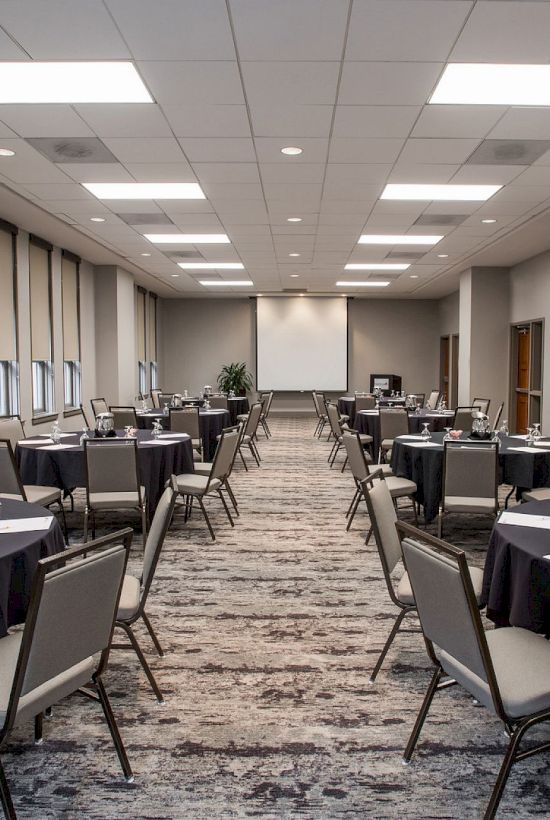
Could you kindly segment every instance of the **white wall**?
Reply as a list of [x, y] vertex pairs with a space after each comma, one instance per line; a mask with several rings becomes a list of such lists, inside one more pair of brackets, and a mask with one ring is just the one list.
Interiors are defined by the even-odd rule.
[[439, 311], [439, 336], [459, 334], [459, 316], [460, 298], [458, 290], [441, 299], [438, 301]]

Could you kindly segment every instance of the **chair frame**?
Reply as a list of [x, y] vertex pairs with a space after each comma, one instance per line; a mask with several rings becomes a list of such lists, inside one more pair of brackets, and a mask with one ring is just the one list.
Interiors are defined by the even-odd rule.
[[157, 388], [153, 388], [150, 392], [153, 408], [160, 408], [159, 397], [159, 395], [163, 393], [162, 389]]
[[480, 406], [475, 405], [471, 404], [473, 405], [457, 406], [455, 409], [455, 414], [453, 418], [453, 426], [456, 425], [456, 416], [459, 411], [469, 411], [470, 415], [470, 430], [471, 428], [471, 424], [473, 420], [471, 417], [471, 413], [475, 410], [480, 411]]
[[479, 397], [472, 399], [472, 404], [475, 408], [476, 407], [478, 402], [485, 402], [486, 404], [485, 410], [483, 410], [480, 405], [480, 411], [484, 413], [486, 415], [488, 415], [489, 408], [491, 403], [491, 400], [486, 398]]
[[494, 419], [492, 427], [493, 430], [497, 430], [503, 411], [505, 402], [501, 402]]
[[[325, 399], [325, 394], [319, 391], [313, 390], [312, 395], [315, 410], [318, 420], [317, 425], [313, 433], [314, 437], [320, 438], [324, 428], [328, 421], [326, 414]], [[322, 412], [322, 407], [325, 407], [325, 413]]]
[[[21, 418], [20, 414], [10, 414], [5, 416], [0, 416], [0, 422], [7, 420], [13, 419], [17, 419], [20, 423], [22, 435], [22, 439], [27, 438], [26, 434], [24, 429], [25, 423]], [[1, 425], [0, 430], [1, 432]]]
[[[441, 399], [442, 393], [439, 389], [435, 388], [431, 390], [427, 403], [425, 399], [425, 394], [415, 394], [418, 395], [424, 395], [423, 407], [426, 407], [427, 409], [436, 410], [438, 404]], [[435, 401], [435, 406], [431, 407], [430, 399], [433, 393], [437, 393], [437, 397]]]
[[268, 423], [268, 419], [274, 395], [274, 391], [272, 389], [271, 391], [267, 391], [261, 394], [260, 400], [263, 404], [262, 412], [260, 415], [259, 423], [263, 428], [266, 438], [271, 438], [271, 432]]
[[[109, 406], [109, 412], [113, 413], [113, 416], [116, 411], [122, 411], [127, 412], [133, 414], [133, 419], [132, 426], [137, 429], [138, 425], [136, 410], [134, 406], [121, 406], [115, 405], [113, 406]], [[122, 429], [121, 427], [117, 429]]]
[[[483, 448], [495, 450], [495, 464], [494, 487], [495, 508], [494, 517], [498, 515], [499, 508], [498, 504], [499, 454], [498, 442], [480, 440], [466, 443], [458, 439], [457, 441], [445, 441], [444, 446], [442, 472], [442, 496], [437, 520], [438, 532], [438, 538], [442, 540], [443, 530], [443, 523], [445, 516], [450, 514], [467, 515], [470, 513], [457, 513], [445, 510], [446, 470], [448, 448], [455, 449], [459, 448], [474, 449], [478, 449]], [[489, 513], [478, 513], [481, 515], [489, 515]]]
[[396, 416], [400, 415], [406, 419], [407, 423], [407, 433], [403, 433], [405, 436], [410, 430], [410, 423], [407, 409], [403, 407], [382, 408], [382, 406], [379, 410], [380, 434], [380, 442], [378, 458], [378, 463], [384, 463], [385, 455], [389, 448], [383, 448], [382, 443], [384, 439], [383, 428], [383, 421], [385, 414], [389, 417], [392, 415]]
[[79, 406], [80, 412], [84, 420], [85, 425], [87, 429], [91, 429], [90, 426], [89, 422], [86, 415], [84, 407], [82, 403], [81, 402]]
[[204, 460], [203, 443], [200, 420], [200, 406], [195, 404], [192, 405], [184, 405], [180, 408], [169, 408], [168, 422], [170, 430], [172, 430], [172, 418], [178, 414], [183, 412], [189, 416], [193, 415], [196, 419], [197, 423], [197, 437], [190, 436], [191, 442], [198, 441], [198, 444], [192, 446], [194, 451], [199, 453], [199, 454]]
[[[250, 441], [246, 443], [258, 467], [260, 467], [261, 457], [255, 441], [258, 427], [263, 409], [262, 402], [254, 402], [250, 409], [246, 422], [242, 427], [238, 449], [241, 460], [246, 471], [248, 471], [248, 467], [242, 451], [242, 446], [244, 443], [244, 437], [249, 435]], [[260, 405], [260, 411], [257, 415], [257, 419], [253, 430], [249, 419], [253, 418], [253, 412], [258, 405]]]
[[[107, 400], [103, 397], [95, 397], [97, 398], [90, 399], [90, 402], [94, 419], [97, 418], [97, 415], [102, 412], [106, 412], [107, 411], [109, 406], [106, 401]], [[101, 410], [96, 412], [96, 410], [94, 406], [94, 403], [99, 401], [104, 402], [106, 410]]]

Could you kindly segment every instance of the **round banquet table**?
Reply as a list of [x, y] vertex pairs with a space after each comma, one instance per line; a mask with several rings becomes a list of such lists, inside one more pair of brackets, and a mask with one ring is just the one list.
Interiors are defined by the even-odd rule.
[[[431, 441], [427, 446], [421, 440], [402, 437], [396, 438], [392, 449], [391, 466], [395, 475], [413, 480], [417, 485], [417, 500], [424, 508], [425, 519], [427, 523], [433, 520], [437, 515], [442, 493], [443, 433], [433, 433]], [[518, 488], [518, 494], [525, 489], [550, 486], [550, 441], [541, 441], [548, 448], [526, 447], [525, 438], [509, 436], [500, 439], [499, 456], [499, 465], [500, 469], [499, 482]], [[466, 432], [461, 439], [468, 440]], [[530, 452], [523, 452], [524, 447]]]
[[[550, 558], [544, 558], [550, 554], [550, 530], [497, 523], [494, 526], [489, 544], [485, 565], [483, 587], [483, 601], [487, 606], [487, 617], [499, 626], [517, 626], [550, 636]], [[550, 516], [550, 501], [536, 501], [514, 506], [513, 513]]]
[[243, 414], [249, 413], [249, 403], [247, 397], [242, 397], [238, 397], [228, 398], [228, 408], [232, 425], [238, 424], [237, 416]]
[[[85, 465], [83, 448], [80, 444], [80, 434], [63, 436], [58, 446], [38, 443], [38, 438], [20, 441], [16, 448], [16, 455], [23, 483], [47, 486], [55, 486], [67, 491], [86, 485]], [[138, 448], [138, 463], [141, 483], [145, 488], [149, 514], [153, 514], [166, 484], [172, 474], [190, 473], [194, 471], [191, 439], [185, 434], [178, 434], [178, 437], [154, 440], [150, 430], [137, 430]], [[117, 437], [124, 438], [124, 431], [117, 431]]]
[[[199, 409], [199, 427], [203, 450], [203, 457], [205, 461], [211, 461], [213, 460], [217, 444], [216, 438], [222, 431], [231, 424], [229, 412], [223, 409], [215, 410], [207, 410]], [[156, 419], [160, 420], [163, 428], [167, 431], [169, 430], [169, 415], [165, 415], [162, 411], [157, 410], [137, 413], [138, 425], [140, 429], [149, 430], [153, 427], [153, 423]]]
[[[353, 426], [355, 419], [355, 405], [356, 401], [355, 396], [341, 396], [338, 400], [338, 407], [340, 414], [344, 414], [349, 416], [349, 422], [350, 426]], [[382, 396], [378, 401], [380, 406], [384, 407], [403, 406], [406, 400], [404, 397], [390, 397]]]
[[32, 585], [33, 578], [39, 559], [64, 551], [65, 545], [62, 530], [54, 515], [48, 510], [38, 505], [20, 501], [4, 499], [0, 498], [0, 525], [11, 519], [45, 517], [50, 518], [50, 525], [48, 530], [13, 533], [0, 532], [0, 638], [6, 634], [8, 627], [23, 622], [26, 616]]
[[[426, 410], [422, 410], [420, 413], [412, 412], [408, 414], [409, 422], [409, 432], [412, 434], [419, 434], [423, 428], [423, 423], [428, 423], [430, 432], [443, 432], [446, 426], [452, 426], [452, 422], [454, 417], [454, 411], [449, 411], [444, 413]], [[372, 447], [375, 458], [377, 457], [380, 444], [380, 423], [378, 410], [367, 410], [358, 412], [355, 417], [355, 429], [361, 433], [367, 433], [373, 437]]]

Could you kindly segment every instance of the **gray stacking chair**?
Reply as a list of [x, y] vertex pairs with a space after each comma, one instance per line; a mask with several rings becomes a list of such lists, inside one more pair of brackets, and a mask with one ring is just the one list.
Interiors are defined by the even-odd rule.
[[86, 429], [91, 429], [90, 426], [89, 422], [86, 415], [84, 407], [81, 403], [79, 407]]
[[318, 420], [317, 425], [314, 432], [314, 436], [320, 437], [326, 424], [328, 423], [328, 417], [326, 412], [324, 395], [318, 391], [312, 391], [312, 396], [315, 410]]
[[356, 395], [355, 402], [355, 406], [356, 414], [361, 411], [374, 409], [376, 406], [376, 398], [372, 395], [366, 394], [368, 395]]
[[3, 498], [26, 501], [48, 508], [53, 504], [57, 504], [61, 514], [64, 532], [66, 539], [68, 534], [62, 497], [62, 492], [59, 488], [39, 485], [23, 485], [15, 459], [11, 443], [8, 439], [0, 439], [0, 499]]
[[499, 510], [498, 499], [498, 443], [491, 442], [471, 444], [458, 441], [448, 441], [444, 443], [442, 498], [438, 519], [438, 537], [442, 537], [444, 518], [452, 513], [496, 516]]
[[393, 447], [394, 439], [401, 435], [405, 435], [409, 433], [409, 424], [408, 413], [405, 408], [380, 408], [379, 414], [380, 422], [380, 434], [379, 463], [384, 460]]
[[[441, 394], [439, 390], [434, 389], [430, 393], [430, 395], [425, 405], [426, 409], [435, 410], [437, 407]], [[417, 394], [420, 395], [426, 395], [424, 394]]]
[[226, 396], [219, 395], [221, 396], [213, 396], [209, 399], [211, 408], [214, 409], [221, 409], [228, 410], [228, 400]]
[[[229, 478], [232, 472], [238, 450], [242, 428], [243, 425], [240, 424], [233, 427], [223, 429], [222, 432], [225, 433], [235, 430], [240, 434], [231, 440], [234, 442], [234, 450], [229, 471], [221, 488], [226, 490], [235, 512], [239, 517], [238, 505], [234, 494], [232, 488], [229, 483]], [[211, 474], [213, 463], [207, 462], [194, 463], [194, 473], [206, 476]], [[222, 435], [217, 437], [218, 441], [217, 448]]]
[[108, 412], [109, 408], [105, 398], [101, 397], [99, 398], [95, 398], [90, 400], [92, 412], [95, 419], [101, 413]]
[[138, 427], [137, 417], [135, 408], [132, 406], [110, 406], [109, 410], [113, 415], [114, 428], [121, 430], [128, 426], [135, 428]]
[[169, 407], [171, 404], [173, 399], [174, 393], [172, 392], [166, 393], [168, 392], [159, 392], [158, 396], [159, 406], [162, 410], [166, 403]]
[[183, 496], [185, 505], [185, 521], [187, 521], [191, 513], [192, 500], [196, 498], [207, 524], [212, 540], [216, 539], [204, 503], [204, 498], [210, 495], [217, 494], [221, 500], [232, 528], [234, 523], [224, 497], [221, 491], [230, 473], [234, 457], [234, 449], [239, 446], [240, 433], [238, 429], [234, 427], [222, 432], [219, 441], [210, 473], [206, 475], [195, 473], [181, 474], [176, 477], [177, 486], [179, 494]]
[[479, 406], [460, 406], [456, 408], [453, 423], [453, 428], [456, 430], [462, 430], [466, 432], [471, 430], [473, 421], [472, 412], [479, 410]]
[[[334, 443], [328, 459], [331, 469], [335, 461], [337, 454], [344, 443], [343, 434], [348, 428], [346, 423], [342, 421], [343, 416], [340, 416], [337, 405], [331, 402], [327, 402], [326, 406], [329, 423], [334, 439]], [[359, 438], [362, 446], [371, 444], [374, 439], [370, 435], [353, 431]], [[342, 467], [342, 473], [348, 461], [347, 455]]]
[[504, 402], [502, 402], [499, 406], [495, 415], [492, 427], [493, 430], [498, 430], [498, 425], [500, 421], [504, 407]]
[[263, 410], [263, 404], [258, 402], [253, 404], [247, 417], [246, 422], [241, 435], [241, 440], [239, 444], [238, 449], [244, 467], [248, 472], [248, 468], [242, 450], [242, 446], [247, 445], [259, 468], [261, 459], [256, 443], [256, 436], [261, 414]]
[[[416, 612], [416, 605], [407, 571], [401, 573], [399, 580], [394, 581], [393, 576], [397, 568], [401, 566], [402, 556], [399, 536], [396, 526], [398, 519], [387, 481], [378, 467], [360, 484], [367, 506], [388, 593], [391, 601], [400, 610], [368, 681], [374, 683], [388, 651], [404, 619], [408, 614]], [[473, 567], [470, 571], [477, 602], [482, 599], [483, 570]]]
[[147, 527], [147, 503], [144, 487], [140, 485], [136, 440], [112, 439], [90, 439], [84, 441], [84, 448], [86, 472], [86, 504], [84, 516], [84, 527], [83, 540], [87, 542], [89, 518], [92, 522], [92, 537], [95, 537], [95, 520], [96, 512], [104, 512], [112, 510], [126, 510], [137, 509], [141, 516], [143, 542], [145, 543]]
[[474, 398], [472, 401], [472, 405], [479, 408], [482, 413], [487, 416], [490, 404], [490, 399], [484, 398]]
[[274, 395], [274, 391], [261, 393], [260, 400], [263, 406], [262, 412], [260, 416], [259, 423], [262, 427], [267, 438], [272, 437], [268, 423], [268, 419]]
[[193, 450], [201, 456], [203, 455], [202, 441], [200, 431], [200, 410], [198, 406], [188, 406], [169, 410], [169, 427], [170, 431], [180, 433], [187, 433], [190, 437]]
[[[0, 640], [1, 695], [3, 724], [0, 730], [0, 750], [6, 746], [12, 729], [35, 718], [35, 742], [42, 741], [42, 714], [45, 709], [77, 691], [100, 703], [126, 780], [133, 781], [133, 775], [102, 678], [107, 666], [109, 650], [131, 539], [131, 530], [123, 530], [110, 537], [73, 548], [39, 561], [33, 580], [29, 607], [24, 629], [9, 634]], [[3, 767], [0, 762], [0, 798], [6, 818], [15, 819], [16, 815]]]
[[[550, 643], [541, 636], [520, 627], [507, 627], [484, 631], [477, 605], [473, 583], [468, 571], [464, 552], [444, 542], [422, 535], [423, 544], [416, 536], [418, 532], [400, 522], [396, 525], [403, 535], [402, 546], [404, 560], [414, 594], [428, 655], [435, 669], [404, 754], [404, 762], [409, 763], [436, 692], [458, 684], [503, 722], [509, 743], [483, 819], [491, 820], [495, 815], [513, 764], [536, 753], [549, 750], [548, 732], [542, 743], [524, 750], [519, 748], [524, 736], [531, 728], [550, 720]], [[519, 808], [516, 802], [510, 809], [512, 815], [517, 815]], [[491, 725], [491, 745], [494, 744], [494, 731]], [[484, 777], [479, 777], [479, 788], [483, 788]]]
[[160, 408], [159, 396], [162, 392], [162, 390], [160, 389], [155, 389], [157, 388], [151, 390], [151, 399], [153, 407], [154, 408]]
[[164, 491], [156, 508], [147, 538], [144, 550], [142, 572], [139, 578], [133, 575], [125, 574], [116, 619], [116, 626], [124, 631], [129, 638], [130, 644], [112, 644], [112, 649], [133, 649], [139, 660], [159, 703], [164, 703], [163, 695], [153, 675], [132, 628], [135, 623], [142, 620], [147, 629], [159, 656], [163, 657], [164, 653], [150, 621], [146, 613], [145, 608], [165, 537], [171, 522], [177, 495], [177, 486], [174, 475]]
[[9, 440], [14, 451], [18, 441], [19, 441], [25, 438], [24, 425], [19, 415], [14, 415], [12, 416], [0, 418], [0, 438]]

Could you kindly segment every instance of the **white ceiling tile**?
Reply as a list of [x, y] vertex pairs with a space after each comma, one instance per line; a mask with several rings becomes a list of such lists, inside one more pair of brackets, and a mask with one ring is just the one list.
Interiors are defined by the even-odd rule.
[[257, 164], [241, 162], [227, 163], [213, 162], [211, 163], [193, 163], [193, 169], [201, 184], [214, 183], [260, 183]]
[[107, 0], [107, 4], [135, 58], [145, 60], [161, 60], [180, 59], [183, 54], [188, 59], [235, 60], [234, 45], [224, 0], [169, 0], [163, 0], [160, 5], [149, 0]]
[[283, 200], [296, 204], [306, 201], [316, 201], [320, 200], [322, 188], [321, 184], [293, 183], [264, 183], [264, 190], [266, 199], [270, 201], [277, 200]]
[[286, 217], [292, 213], [293, 215], [298, 208], [300, 216], [309, 215], [314, 219], [319, 211], [319, 203], [317, 199], [312, 203], [294, 203], [287, 200], [272, 200], [268, 200], [268, 208], [271, 219], [275, 219], [279, 221], [282, 217]]
[[170, 217], [176, 226], [184, 232], [191, 233], [219, 233], [223, 232], [223, 225], [215, 214], [202, 213], [198, 214], [170, 214]]
[[[1, 26], [36, 60], [91, 60], [126, 59], [131, 56], [120, 34], [103, 4], [94, 0], [80, 0], [75, 8], [75, 0], [48, 0], [42, 3], [31, 0], [1, 0]], [[8, 58], [2, 55], [2, 59], [18, 59], [16, 55]]]
[[419, 164], [415, 162], [409, 162], [405, 161], [400, 158], [395, 165], [388, 177], [388, 182], [395, 183], [424, 183], [441, 184], [450, 181], [458, 170], [460, 166], [456, 164], [438, 164], [434, 165], [428, 164]]
[[506, 111], [505, 107], [497, 106], [436, 105], [425, 105], [415, 126], [411, 136], [415, 137], [446, 138], [481, 138], [486, 136]]
[[81, 185], [67, 181], [67, 184], [49, 183], [26, 183], [26, 188], [36, 196], [44, 200], [55, 200], [60, 199], [68, 201], [73, 200], [89, 200], [90, 195]]
[[50, 105], [46, 104], [34, 105], [21, 104], [23, 105], [0, 105], [0, 119], [18, 134], [23, 137], [85, 137], [94, 136], [94, 132], [73, 109], [70, 105]]
[[425, 210], [426, 203], [411, 201], [400, 201], [380, 200], [376, 202], [373, 213], [382, 213], [405, 214], [411, 216], [417, 217]]
[[143, 103], [136, 104], [84, 104], [75, 106], [75, 109], [99, 137], [173, 137], [171, 131], [158, 105]]
[[333, 105], [335, 102], [340, 64], [336, 62], [278, 62], [242, 62], [241, 67], [247, 100], [251, 106], [286, 105]]
[[379, 163], [383, 164], [392, 163], [396, 160], [404, 144], [404, 139], [365, 139], [343, 138], [332, 138], [329, 157], [329, 163], [355, 163], [374, 164]]
[[326, 171], [326, 182], [346, 182], [366, 184], [381, 184], [385, 181], [392, 167], [390, 164], [369, 164], [335, 163], [330, 162], [327, 166]]
[[185, 160], [181, 147], [175, 138], [167, 138], [105, 138], [103, 142], [121, 163], [157, 163], [184, 162]]
[[[328, 149], [328, 139], [298, 138], [294, 136], [276, 138], [256, 137], [254, 141], [260, 163], [283, 162], [289, 165], [309, 162], [314, 163], [325, 163]], [[303, 148], [303, 154], [295, 156], [288, 156], [281, 153], [282, 147], [295, 146]]]
[[419, 106], [395, 106], [337, 105], [333, 133], [334, 137], [377, 138], [407, 137], [421, 109]]
[[494, 0], [476, 4], [450, 56], [450, 61], [496, 63], [548, 63], [548, 31], [550, 27], [550, 4], [543, 2], [509, 2], [505, 0]]
[[271, 231], [274, 236], [287, 236], [291, 237], [301, 235], [315, 236], [317, 233], [316, 225], [296, 225], [282, 224], [280, 225], [271, 225]]
[[38, 152], [22, 139], [4, 138], [1, 147], [7, 148], [16, 152], [15, 157], [3, 158], [0, 167], [1, 172], [7, 177], [15, 182], [26, 183], [30, 182], [41, 183], [59, 183], [70, 182], [67, 176]]
[[360, 181], [354, 182], [347, 180], [326, 180], [323, 190], [323, 202], [328, 199], [361, 200], [371, 201], [379, 197], [383, 189], [383, 185], [372, 185], [366, 184]]
[[348, 0], [276, 0], [231, 0], [230, 5], [239, 53], [242, 60], [339, 60], [343, 50], [348, 11]]
[[533, 185], [527, 186], [516, 184], [512, 184], [505, 187], [492, 197], [491, 202], [498, 203], [506, 201], [511, 202], [517, 202], [532, 203], [540, 202], [550, 196], [550, 192], [545, 185]]
[[402, 214], [373, 213], [369, 218], [366, 224], [367, 229], [378, 227], [398, 228], [403, 229], [399, 232], [407, 231], [409, 227], [413, 224], [416, 218], [416, 215], [407, 216]]
[[482, 203], [478, 201], [459, 201], [457, 202], [434, 202], [427, 205], [424, 212], [426, 214], [430, 213], [435, 214], [448, 214], [452, 215], [457, 214], [468, 214], [473, 213], [481, 207]]
[[258, 237], [267, 239], [271, 241], [270, 225], [233, 226], [226, 222], [226, 226], [229, 234], [233, 241], [238, 242], [242, 240], [253, 239]]
[[190, 163], [203, 162], [255, 162], [256, 158], [254, 150], [254, 145], [251, 139], [241, 138], [228, 138], [219, 137], [215, 138], [180, 138], [179, 141]]
[[216, 137], [222, 134], [226, 137], [250, 137], [250, 129], [246, 106], [220, 104], [214, 105], [202, 104], [194, 105], [163, 105], [162, 109], [176, 137]]
[[287, 164], [276, 162], [278, 163], [260, 163], [260, 171], [263, 183], [322, 183], [324, 177], [325, 169], [324, 164], [318, 163]]
[[431, 139], [417, 138], [407, 140], [400, 157], [402, 163], [452, 164], [464, 163], [480, 142], [476, 139]]
[[[528, 168], [519, 175], [515, 181], [518, 186], [550, 186], [550, 166], [537, 166], [535, 167]], [[550, 191], [548, 195], [550, 196]]]
[[444, 4], [439, 0], [416, 0], [412, 3], [408, 0], [354, 0], [345, 59], [352, 60], [364, 60], [366, 55], [373, 60], [445, 60], [472, 6], [469, 0], [448, 0]]
[[204, 104], [206, 100], [210, 104], [224, 103], [242, 105], [244, 101], [239, 73], [236, 61], [202, 61], [157, 61], [139, 62], [138, 67], [149, 89], [158, 104], [176, 105]]
[[53, 212], [71, 214], [77, 218], [84, 214], [105, 216], [106, 213], [109, 213], [107, 207], [95, 199], [91, 198], [84, 200], [50, 200], [45, 203], [44, 207]]
[[341, 213], [329, 213], [323, 208], [318, 218], [318, 222], [319, 226], [330, 226], [354, 228], [360, 228], [365, 222], [365, 214]]
[[527, 166], [515, 165], [508, 166], [467, 164], [462, 166], [452, 178], [452, 183], [469, 184], [497, 184], [504, 185], [510, 182], [517, 177], [525, 170]]
[[520, 107], [509, 109], [487, 136], [491, 139], [510, 139], [514, 140], [533, 139], [548, 139], [550, 132], [550, 111], [546, 108], [527, 108]]
[[261, 187], [259, 183], [208, 183], [204, 184], [203, 189], [206, 195], [214, 205], [222, 200], [228, 200], [232, 201], [237, 200], [263, 200], [263, 195]]
[[126, 167], [128, 171], [136, 181], [143, 182], [196, 182], [196, 178], [191, 168], [182, 155], [182, 161], [171, 163], [156, 163], [152, 162], [144, 163], [126, 163]]
[[423, 105], [429, 97], [443, 68], [442, 64], [435, 63], [407, 62], [344, 62], [338, 102], [344, 105], [385, 105], [394, 106]]
[[[163, 203], [163, 208], [164, 212], [170, 215], [175, 214], [192, 214], [213, 213], [213, 206], [206, 200], [168, 200]], [[129, 211], [134, 211], [132, 207]]]
[[254, 135], [262, 137], [276, 137], [291, 133], [301, 137], [328, 137], [332, 123], [333, 105], [294, 105], [288, 106], [277, 104], [270, 105], [265, 103], [261, 105], [255, 105], [251, 107], [251, 116]]
[[117, 163], [70, 163], [68, 164], [57, 164], [56, 167], [77, 182], [131, 182], [133, 179], [129, 172], [121, 165]]
[[321, 214], [325, 215], [332, 214], [344, 214], [359, 218], [361, 215], [365, 220], [375, 204], [375, 199], [371, 202], [354, 200], [327, 200], [323, 199], [321, 206]]

